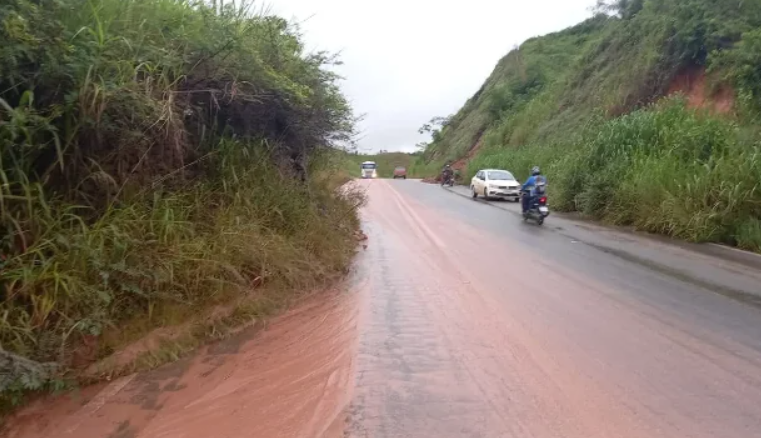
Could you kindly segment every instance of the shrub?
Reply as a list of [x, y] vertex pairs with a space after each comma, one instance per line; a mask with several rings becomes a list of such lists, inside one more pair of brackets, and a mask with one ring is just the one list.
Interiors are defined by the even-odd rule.
[[[279, 286], [270, 292], [311, 288], [344, 272], [352, 253], [357, 201], [336, 191], [335, 164], [329, 158], [332, 144], [350, 138], [354, 130], [351, 109], [337, 88], [335, 75], [323, 67], [335, 61], [328, 53], [305, 54], [298, 30], [278, 17], [251, 14], [248, 6], [184, 0], [9, 0], [0, 7], [0, 318], [0, 369], [11, 378], [0, 384], [0, 403], [16, 402], [24, 391], [54, 386], [68, 369], [84, 366], [157, 326], [174, 324], [209, 307], [235, 298], [261, 284]], [[85, 355], [82, 347], [95, 338], [96, 352]]]
[[553, 206], [562, 210], [576, 210], [614, 224], [635, 226], [640, 229], [695, 241], [714, 241], [742, 245], [747, 248], [756, 248], [757, 217], [761, 217], [761, 193], [758, 188], [761, 177], [761, 151], [759, 145], [742, 141], [742, 130], [732, 122], [687, 108], [682, 100], [672, 99], [651, 107], [607, 121], [585, 134], [579, 143], [562, 143], [501, 149], [479, 155], [469, 165], [470, 174], [483, 167], [500, 167], [512, 170], [520, 177], [526, 177], [531, 166], [540, 165], [548, 176]]

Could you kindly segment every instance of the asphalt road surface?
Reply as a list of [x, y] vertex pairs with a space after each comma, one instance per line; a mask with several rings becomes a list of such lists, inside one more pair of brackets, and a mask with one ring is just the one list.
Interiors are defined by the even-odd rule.
[[550, 438], [732, 438], [761, 437], [761, 260], [756, 256], [704, 246], [676, 244], [551, 215], [542, 227], [521, 221], [518, 204], [474, 202], [462, 188], [448, 189], [415, 181], [370, 180], [356, 183], [369, 195], [362, 215], [367, 239], [357, 258], [355, 271], [345, 290], [319, 295], [275, 321], [262, 334], [246, 331], [169, 366], [84, 389], [75, 397], [40, 400], [11, 420], [4, 436], [11, 438], [212, 438], [235, 437], [471, 438], [480, 437]]
[[752, 255], [737, 262], [674, 245], [550, 215], [543, 227], [521, 221], [518, 204], [498, 203], [492, 205], [467, 198], [467, 191], [408, 181], [361, 181], [370, 199], [363, 215], [370, 244], [359, 262], [368, 270], [368, 309], [361, 332], [356, 381], [347, 435], [357, 437], [761, 437], [761, 299], [761, 276]]

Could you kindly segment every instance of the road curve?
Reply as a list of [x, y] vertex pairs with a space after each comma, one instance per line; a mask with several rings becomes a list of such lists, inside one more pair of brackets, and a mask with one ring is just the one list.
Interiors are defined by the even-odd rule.
[[761, 437], [761, 311], [752, 293], [761, 291], [761, 277], [755, 269], [663, 243], [581, 224], [579, 229], [551, 216], [544, 227], [523, 223], [517, 215], [456, 195], [443, 188], [414, 181], [361, 181], [370, 201], [362, 215], [370, 243], [359, 264], [368, 272], [368, 295], [347, 432], [352, 437]]

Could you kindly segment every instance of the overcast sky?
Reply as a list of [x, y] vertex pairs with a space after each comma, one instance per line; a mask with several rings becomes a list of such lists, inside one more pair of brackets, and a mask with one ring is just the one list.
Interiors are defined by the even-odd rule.
[[430, 118], [455, 113], [469, 97], [473, 95], [492, 71], [498, 60], [513, 47], [532, 37], [560, 30], [586, 19], [595, 0], [473, 0], [466, 1], [442, 0], [395, 0], [373, 1], [343, 0], [268, 0], [269, 12], [300, 22], [308, 49], [340, 52], [344, 64], [335, 70], [345, 78], [342, 87], [357, 113], [367, 115], [361, 125], [362, 136], [359, 142], [361, 151], [395, 150], [412, 151], [416, 143], [428, 139], [418, 134], [417, 129]]

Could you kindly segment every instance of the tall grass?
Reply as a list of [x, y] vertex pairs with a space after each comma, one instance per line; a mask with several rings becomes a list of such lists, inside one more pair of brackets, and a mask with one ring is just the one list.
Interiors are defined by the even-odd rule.
[[412, 162], [408, 170], [410, 177], [418, 178], [422, 178], [432, 176], [437, 176], [440, 174], [443, 167], [443, 162], [437, 162], [435, 161], [427, 162], [419, 156], [418, 158], [413, 161]]
[[576, 210], [609, 223], [634, 226], [639, 229], [689, 240], [722, 242], [761, 252], [758, 220], [761, 216], [761, 144], [745, 140], [740, 128], [731, 121], [687, 108], [681, 99], [672, 99], [624, 116], [600, 123], [581, 137], [579, 141], [492, 150], [478, 156], [469, 163], [469, 174], [483, 167], [498, 167], [510, 169], [523, 179], [532, 165], [540, 165], [548, 176], [552, 203], [559, 210]]
[[85, 367], [156, 327], [175, 324], [203, 313], [204, 309], [244, 295], [263, 285], [266, 292], [309, 289], [344, 273], [353, 252], [358, 199], [337, 190], [341, 180], [329, 146], [353, 135], [351, 109], [337, 88], [335, 75], [322, 67], [333, 60], [327, 53], [305, 54], [298, 30], [278, 17], [253, 14], [249, 4], [174, 0], [11, 0], [0, 7], [0, 311], [0, 406], [15, 403], [28, 391], [58, 386], [69, 370]]
[[[252, 291], [255, 286], [278, 286], [272, 290], [308, 290], [341, 274], [350, 261], [353, 245], [352, 231], [356, 226], [355, 206], [350, 199], [336, 197], [324, 178], [303, 185], [282, 174], [252, 145], [237, 145], [221, 163], [221, 177], [172, 192], [158, 191], [109, 210], [90, 224], [76, 214], [78, 207], [60, 204], [38, 209], [37, 222], [45, 235], [31, 243], [24, 251], [5, 259], [0, 276], [6, 295], [1, 307], [0, 338], [4, 349], [41, 363], [53, 362], [66, 366], [82, 365], [110, 354], [121, 343], [131, 341], [155, 327], [169, 325], [211, 306]], [[3, 396], [18, 397], [24, 389], [38, 389], [47, 380], [27, 381], [24, 373], [4, 387]], [[77, 347], [90, 336], [103, 339], [97, 350], [88, 357], [77, 357]]]

